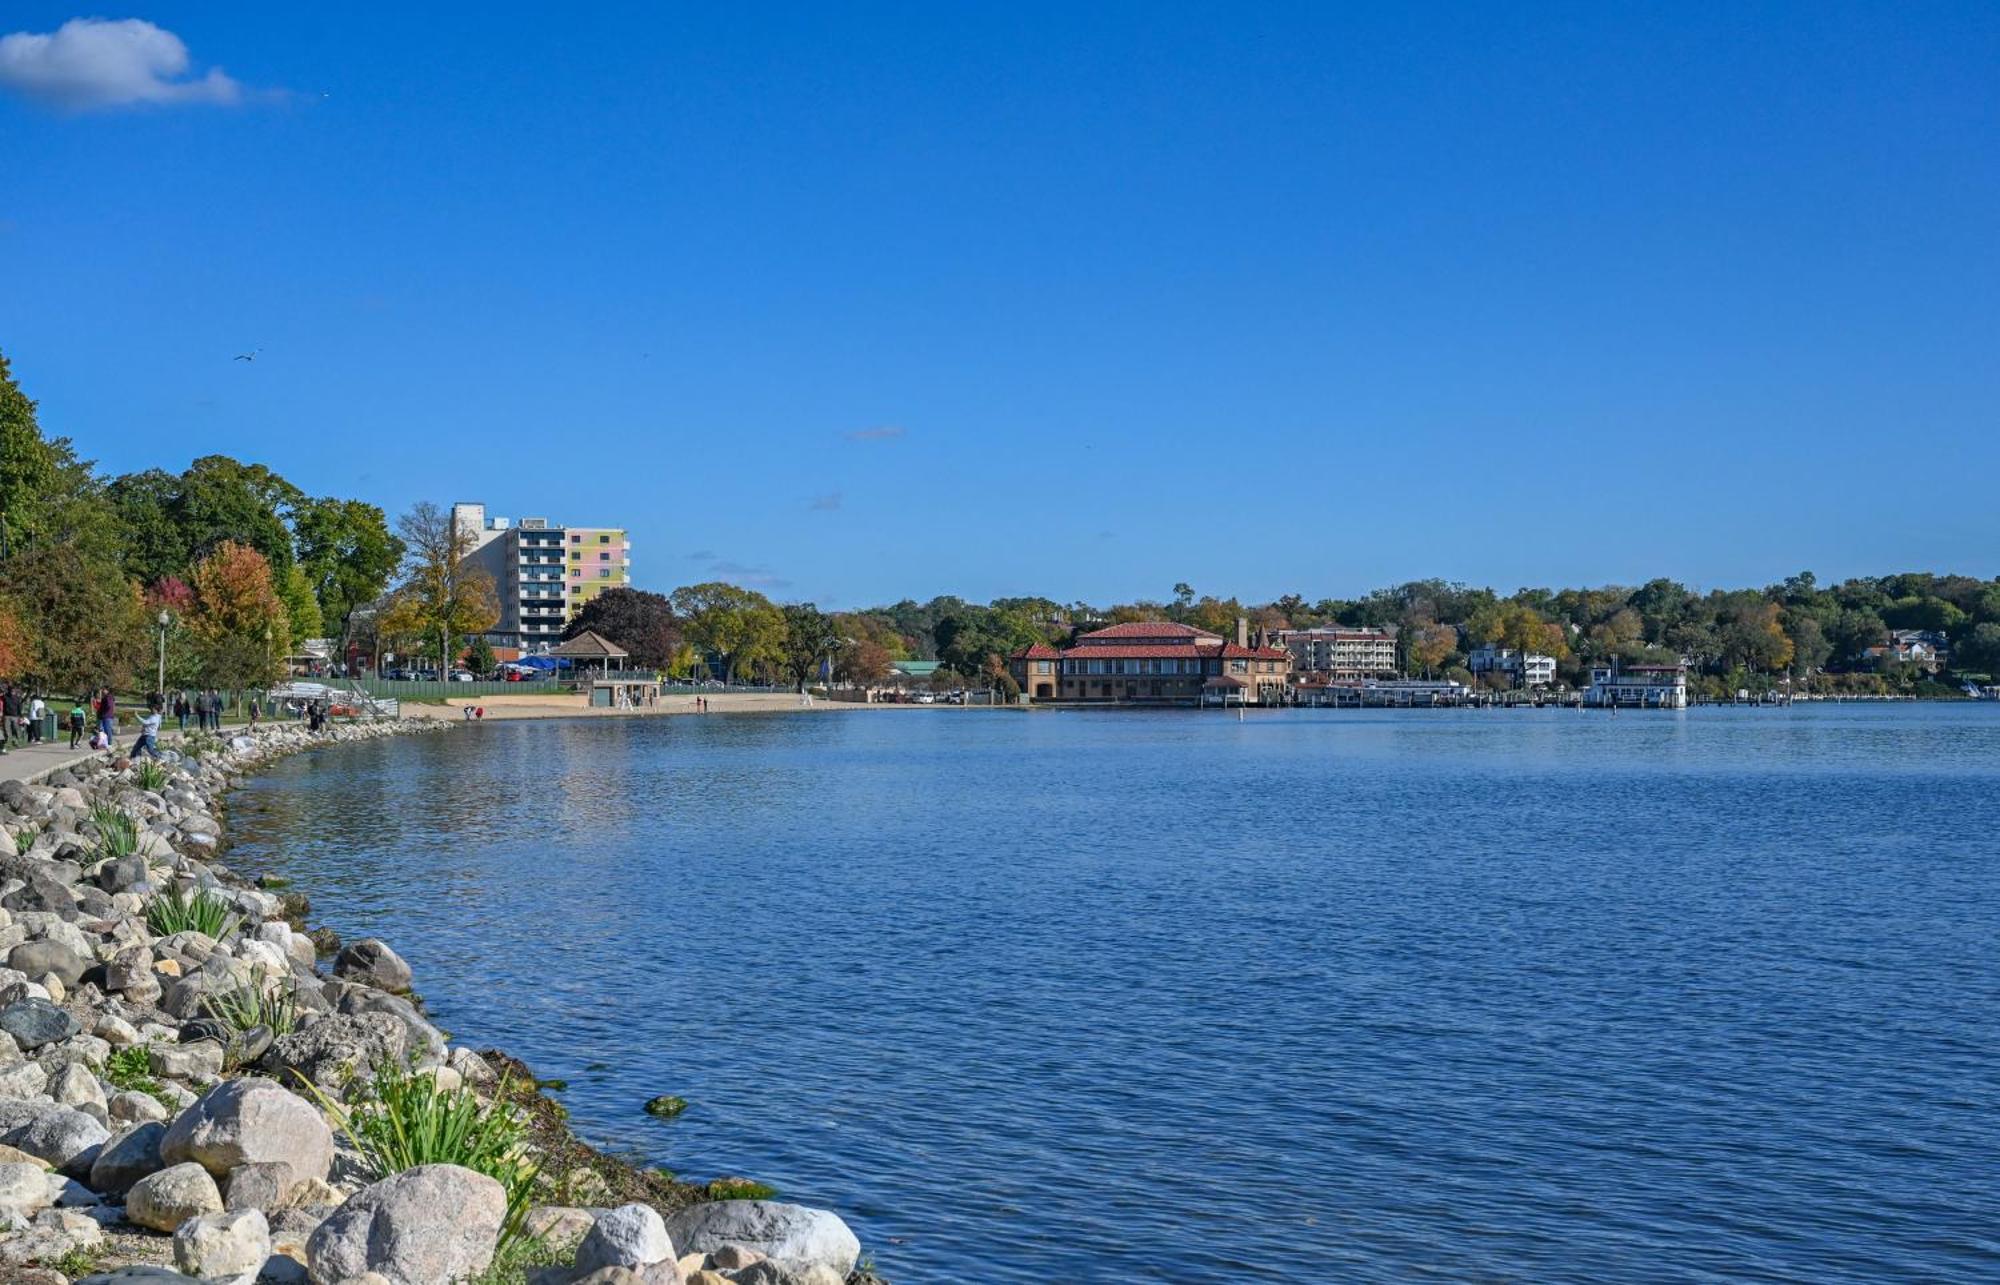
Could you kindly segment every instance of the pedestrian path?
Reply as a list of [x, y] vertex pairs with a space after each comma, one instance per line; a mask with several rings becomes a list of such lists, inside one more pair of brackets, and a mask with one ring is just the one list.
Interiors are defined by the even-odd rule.
[[56, 740], [29, 745], [15, 744], [0, 759], [0, 780], [18, 780], [34, 784], [63, 768], [105, 756], [105, 751], [90, 752], [86, 745], [72, 751], [68, 746], [66, 732]]

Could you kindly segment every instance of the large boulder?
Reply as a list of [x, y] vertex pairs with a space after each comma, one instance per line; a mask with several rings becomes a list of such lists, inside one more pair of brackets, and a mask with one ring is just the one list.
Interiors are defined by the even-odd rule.
[[76, 1019], [67, 1012], [45, 999], [31, 997], [13, 1002], [0, 1009], [0, 1030], [12, 1037], [22, 1050], [26, 1050], [61, 1041], [77, 1033], [80, 1027]]
[[609, 1267], [639, 1268], [674, 1260], [674, 1247], [659, 1214], [651, 1207], [641, 1204], [629, 1204], [599, 1215], [577, 1249], [574, 1266], [579, 1273], [586, 1273]]
[[429, 1285], [477, 1276], [490, 1265], [506, 1212], [507, 1198], [499, 1181], [454, 1165], [429, 1165], [413, 1168], [363, 1189], [345, 1202], [313, 1234], [308, 1243], [308, 1267], [313, 1285], [332, 1285], [365, 1272], [375, 1272], [393, 1285]]
[[7, 966], [20, 972], [31, 978], [39, 978], [46, 974], [52, 974], [60, 978], [66, 987], [75, 987], [90, 962], [61, 942], [43, 940], [30, 942], [14, 947], [7, 955]]
[[776, 1201], [734, 1200], [692, 1205], [665, 1220], [665, 1228], [673, 1244], [683, 1253], [711, 1253], [729, 1244], [756, 1250], [788, 1271], [803, 1272], [816, 1268], [832, 1269], [842, 1280], [851, 1273], [861, 1253], [858, 1239], [838, 1216], [827, 1211]]
[[378, 939], [369, 938], [350, 943], [337, 956], [333, 972], [341, 979], [393, 993], [404, 993], [410, 989], [413, 978], [410, 966], [386, 944]]
[[293, 1181], [327, 1177], [333, 1157], [333, 1138], [326, 1121], [311, 1103], [268, 1079], [246, 1078], [227, 1081], [213, 1088], [176, 1119], [162, 1142], [162, 1155], [169, 1164], [193, 1160], [219, 1179], [241, 1165], [269, 1162], [285, 1164], [292, 1172]]
[[161, 1123], [142, 1123], [116, 1136], [102, 1147], [91, 1166], [87, 1184], [91, 1189], [110, 1197], [122, 1196], [141, 1180], [165, 1167], [166, 1163], [161, 1154], [161, 1144], [168, 1130]]
[[170, 1234], [188, 1219], [204, 1214], [223, 1212], [223, 1201], [214, 1179], [199, 1164], [183, 1163], [161, 1170], [138, 1181], [126, 1196], [126, 1218], [133, 1224]]
[[308, 1026], [276, 1039], [259, 1064], [280, 1083], [312, 1083], [324, 1089], [337, 1091], [353, 1078], [366, 1078], [378, 1064], [399, 1061], [404, 1054], [406, 1036], [403, 1024], [387, 1014], [371, 1013], [352, 1016], [330, 1015], [321, 1017]]

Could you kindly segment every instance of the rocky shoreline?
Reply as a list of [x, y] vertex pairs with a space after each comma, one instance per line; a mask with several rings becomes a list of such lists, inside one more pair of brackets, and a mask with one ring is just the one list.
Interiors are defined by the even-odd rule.
[[[287, 724], [221, 739], [192, 737], [162, 766], [98, 759], [52, 772], [43, 783], [0, 782], [0, 1223], [0, 1283], [39, 1285], [124, 1281], [358, 1285], [615, 1285], [871, 1285], [855, 1236], [834, 1213], [689, 1185], [608, 1157], [580, 1142], [525, 1068], [502, 1054], [456, 1046], [425, 1017], [408, 967], [388, 944], [307, 930], [305, 897], [247, 883], [220, 865], [223, 795], [242, 775], [289, 752], [345, 741], [450, 728], [416, 720], [309, 729]], [[487, 1155], [465, 1150], [466, 1165], [429, 1161], [468, 1134], [501, 1138]]]

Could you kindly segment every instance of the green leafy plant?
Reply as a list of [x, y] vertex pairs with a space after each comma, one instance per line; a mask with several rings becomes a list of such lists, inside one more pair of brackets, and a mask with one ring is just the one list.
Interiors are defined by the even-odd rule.
[[97, 834], [95, 853], [101, 859], [114, 859], [134, 854], [138, 849], [139, 831], [136, 819], [121, 809], [107, 803], [99, 803], [92, 807], [89, 818]]
[[298, 1005], [295, 993], [288, 990], [270, 990], [266, 988], [266, 970], [256, 969], [251, 983], [231, 991], [208, 996], [201, 1003], [207, 1016], [241, 1033], [260, 1026], [268, 1028], [275, 1038], [286, 1035], [297, 1029]]
[[172, 774], [165, 764], [153, 759], [146, 759], [135, 764], [133, 768], [134, 782], [140, 789], [158, 793], [166, 788], [171, 779]]
[[344, 1106], [309, 1081], [306, 1085], [364, 1158], [378, 1180], [423, 1164], [453, 1164], [485, 1174], [500, 1182], [509, 1199], [500, 1242], [504, 1247], [521, 1235], [521, 1223], [527, 1213], [538, 1167], [527, 1155], [528, 1121], [508, 1097], [509, 1082], [504, 1079], [490, 1101], [484, 1102], [469, 1088], [444, 1089], [433, 1075], [390, 1063], [376, 1070], [359, 1102]]
[[197, 931], [219, 941], [233, 932], [240, 922], [240, 918], [223, 898], [205, 890], [173, 889], [156, 897], [147, 908], [148, 927], [155, 936], [168, 936], [185, 931]]
[[730, 1200], [767, 1200], [777, 1195], [777, 1189], [771, 1185], [747, 1179], [725, 1177], [712, 1180], [705, 1189], [710, 1198], [717, 1201]]
[[118, 1089], [143, 1093], [153, 1097], [171, 1112], [179, 1110], [176, 1104], [167, 1097], [163, 1085], [152, 1075], [149, 1049], [145, 1046], [134, 1045], [114, 1050], [107, 1059], [103, 1079]]

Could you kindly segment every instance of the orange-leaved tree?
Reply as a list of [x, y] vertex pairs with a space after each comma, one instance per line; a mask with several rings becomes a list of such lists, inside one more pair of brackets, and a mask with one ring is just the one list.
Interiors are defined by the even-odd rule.
[[217, 687], [239, 690], [267, 685], [282, 676], [290, 624], [267, 559], [255, 549], [234, 541], [224, 541], [194, 568], [190, 579], [195, 601], [188, 625], [195, 641], [202, 681]]

